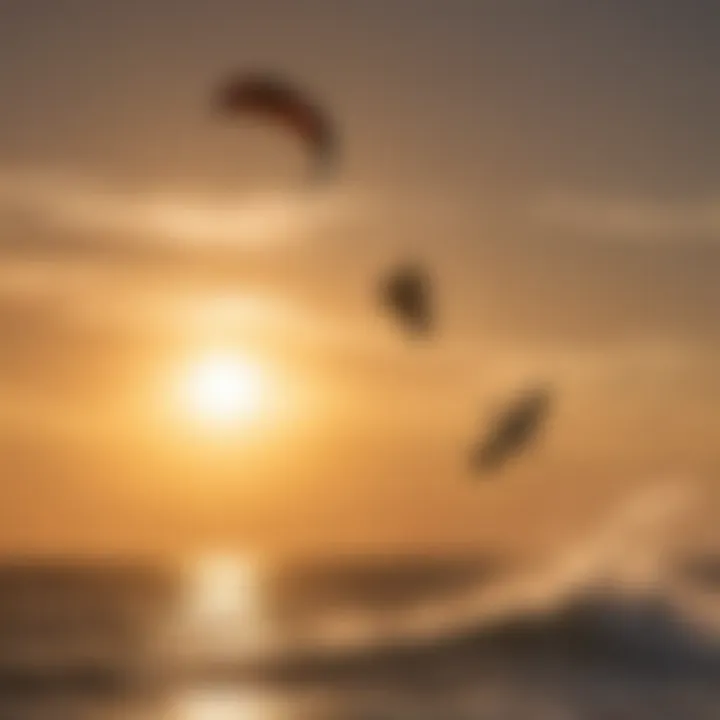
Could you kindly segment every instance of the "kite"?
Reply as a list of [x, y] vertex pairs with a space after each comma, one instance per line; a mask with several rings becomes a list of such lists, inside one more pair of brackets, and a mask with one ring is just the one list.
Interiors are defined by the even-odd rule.
[[472, 465], [476, 470], [490, 471], [498, 468], [514, 456], [522, 452], [536, 437], [550, 410], [551, 400], [549, 391], [545, 389], [537, 389], [526, 393], [504, 408], [494, 422], [490, 430], [474, 450], [472, 456]]
[[290, 83], [270, 74], [251, 73], [234, 76], [224, 82], [217, 91], [214, 102], [214, 108], [226, 117], [234, 118], [246, 115], [266, 119], [296, 134], [309, 150], [313, 162], [312, 175], [315, 180], [327, 180], [333, 173], [337, 162], [338, 144], [335, 128], [326, 113], [300, 90]]
[[432, 290], [430, 278], [421, 266], [414, 264], [408, 264], [395, 269], [382, 280], [380, 287], [380, 298], [381, 304], [392, 312], [407, 331], [416, 336], [426, 336], [431, 330], [433, 325]]

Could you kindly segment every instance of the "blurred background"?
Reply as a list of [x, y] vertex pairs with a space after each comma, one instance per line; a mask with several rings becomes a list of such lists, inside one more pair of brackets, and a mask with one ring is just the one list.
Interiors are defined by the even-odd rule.
[[[412, 704], [421, 676], [441, 717], [635, 718], [650, 701], [622, 663], [631, 635], [643, 649], [632, 672], [666, 679], [652, 686], [653, 717], [712, 718], [720, 702], [709, 678], [719, 665], [711, 640], [718, 601], [720, 211], [717, 130], [720, 9], [704, 2], [445, 1], [136, 0], [4, 0], [0, 6], [0, 515], [2, 662], [8, 717], [159, 717], [136, 698], [90, 710], [80, 701], [89, 686], [117, 691], [118, 657], [155, 688], [157, 667], [177, 667], [178, 678], [233, 676], [223, 691], [202, 687], [171, 707], [187, 718], [364, 717], [380, 708], [391, 717], [416, 718], [433, 703]], [[313, 193], [298, 189], [307, 154], [292, 135], [263, 124], [219, 122], [210, 109], [211, 93], [225, 74], [259, 68], [275, 70], [304, 85], [334, 120], [342, 149], [337, 179]], [[552, 386], [555, 402], [541, 441], [491, 477], [472, 475], [467, 452], [510, 394], [538, 381]], [[438, 321], [429, 342], [408, 343], [377, 299], [378, 277], [406, 258], [418, 258], [431, 272]], [[307, 690], [308, 701], [270, 693], [255, 702], [256, 653], [269, 653]], [[601, 650], [576, 627], [617, 627], [622, 651]], [[654, 598], [620, 611], [608, 588], [628, 585]], [[531, 647], [506, 649], [505, 624], [517, 622]], [[84, 690], [62, 706], [55, 691], [69, 682], [68, 668]], [[420, 639], [431, 646], [427, 668], [406, 646]], [[702, 617], [700, 659], [685, 627]], [[399, 667], [392, 694], [373, 672]], [[543, 608], [542, 630], [526, 628], [528, 608]], [[571, 656], [567, 638], [579, 638], [588, 667]], [[18, 700], [53, 676], [54, 691]], [[150, 666], [148, 658], [170, 652], [175, 662]], [[660, 670], [648, 657], [671, 658]], [[522, 700], [518, 685], [536, 693]]]

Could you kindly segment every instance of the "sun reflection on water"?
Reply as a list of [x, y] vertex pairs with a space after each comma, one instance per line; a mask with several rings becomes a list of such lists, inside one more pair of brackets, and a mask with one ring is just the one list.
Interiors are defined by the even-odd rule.
[[195, 656], [209, 656], [216, 660], [237, 658], [260, 653], [269, 639], [269, 624], [263, 597], [261, 575], [257, 564], [248, 558], [226, 554], [207, 554], [196, 559], [189, 564], [186, 583], [179, 620], [181, 634], [185, 651]]
[[259, 601], [259, 581], [257, 569], [250, 561], [227, 555], [207, 555], [196, 561], [192, 575], [189, 598], [192, 611], [199, 617], [211, 620], [227, 620], [247, 617], [257, 612]]
[[191, 691], [179, 698], [176, 707], [177, 711], [171, 720], [279, 720], [283, 717], [267, 695], [247, 691], [226, 689], [208, 688]]

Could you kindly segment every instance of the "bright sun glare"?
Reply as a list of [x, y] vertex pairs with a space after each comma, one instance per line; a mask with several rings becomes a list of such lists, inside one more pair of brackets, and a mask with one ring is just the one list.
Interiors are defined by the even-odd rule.
[[266, 401], [267, 389], [267, 378], [261, 364], [239, 354], [218, 352], [204, 357], [189, 367], [182, 383], [182, 393], [186, 410], [193, 418], [212, 425], [222, 425], [253, 422], [262, 413]]

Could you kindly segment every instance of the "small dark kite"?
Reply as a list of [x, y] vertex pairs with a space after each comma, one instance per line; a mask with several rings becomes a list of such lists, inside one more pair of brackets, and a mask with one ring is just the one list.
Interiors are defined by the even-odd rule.
[[551, 402], [550, 392], [546, 389], [536, 389], [525, 393], [505, 408], [494, 421], [489, 431], [473, 450], [471, 460], [472, 468], [479, 471], [491, 471], [497, 469], [513, 457], [521, 453], [536, 437], [549, 413]]

